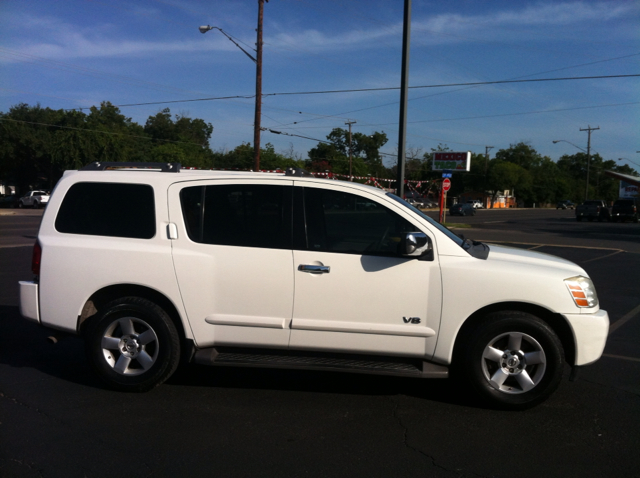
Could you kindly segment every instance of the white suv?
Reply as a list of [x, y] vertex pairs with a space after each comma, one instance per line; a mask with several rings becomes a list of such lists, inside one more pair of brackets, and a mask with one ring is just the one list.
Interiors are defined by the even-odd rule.
[[450, 372], [479, 397], [506, 408], [524, 408], [543, 401], [559, 385], [565, 360], [576, 369], [601, 357], [608, 331], [608, 318], [585, 271], [569, 261], [531, 251], [464, 240], [396, 196], [366, 185], [310, 177], [300, 169], [278, 174], [181, 170], [178, 164], [95, 163], [78, 171], [67, 171], [57, 185], [44, 214], [34, 250], [34, 281], [19, 282], [21, 315], [47, 327], [84, 336], [88, 358], [99, 375], [109, 386], [126, 391], [146, 391], [168, 379], [182, 360], [212, 365], [298, 368], [398, 375], [408, 377], [447, 377]]

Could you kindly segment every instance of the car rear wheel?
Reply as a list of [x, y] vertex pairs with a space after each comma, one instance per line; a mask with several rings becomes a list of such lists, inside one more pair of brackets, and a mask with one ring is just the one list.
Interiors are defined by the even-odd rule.
[[507, 409], [525, 409], [540, 403], [548, 398], [557, 389], [562, 376], [564, 361], [564, 352], [560, 340], [551, 328], [539, 318], [527, 313], [512, 311], [504, 311], [487, 315], [483, 321], [467, 333], [456, 350], [454, 373], [464, 379], [464, 384], [481, 400], [495, 407]]
[[110, 387], [118, 390], [132, 392], [145, 392], [162, 383], [172, 375], [178, 366], [180, 355], [180, 345], [179, 336], [175, 326], [165, 311], [151, 301], [137, 297], [124, 297], [107, 304], [85, 328], [85, 346], [88, 359], [100, 378]]

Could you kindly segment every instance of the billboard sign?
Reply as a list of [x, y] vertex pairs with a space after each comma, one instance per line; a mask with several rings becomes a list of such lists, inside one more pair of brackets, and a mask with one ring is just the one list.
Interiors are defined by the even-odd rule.
[[640, 197], [639, 191], [639, 187], [637, 185], [633, 185], [621, 180], [620, 183], [619, 198], [631, 198]]
[[451, 152], [447, 151], [445, 152], [441, 151], [433, 153], [432, 168], [434, 171], [449, 170], [453, 172], [469, 171], [470, 169], [471, 152]]

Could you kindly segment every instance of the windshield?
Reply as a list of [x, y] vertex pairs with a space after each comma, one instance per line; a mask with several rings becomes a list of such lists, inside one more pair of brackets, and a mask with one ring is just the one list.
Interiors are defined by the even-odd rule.
[[410, 204], [396, 195], [391, 193], [387, 193], [387, 196], [393, 199], [401, 204], [419, 215], [427, 221], [433, 226], [439, 230], [461, 247], [463, 246], [464, 240], [460, 237], [441, 224], [434, 220], [419, 209]]

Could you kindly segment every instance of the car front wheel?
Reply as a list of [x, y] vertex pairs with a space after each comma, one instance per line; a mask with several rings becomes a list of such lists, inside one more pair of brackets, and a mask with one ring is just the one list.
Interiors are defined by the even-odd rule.
[[118, 390], [132, 392], [145, 392], [162, 383], [172, 375], [178, 366], [180, 355], [180, 345], [179, 336], [175, 326], [165, 311], [154, 303], [140, 297], [124, 297], [108, 304], [85, 326], [85, 346], [88, 359], [100, 378], [110, 387]]
[[564, 361], [564, 354], [561, 342], [552, 329], [542, 320], [528, 313], [511, 311], [488, 314], [483, 321], [465, 335], [457, 351], [460, 357], [455, 357], [458, 375], [464, 378], [464, 383], [478, 398], [492, 406], [507, 409], [525, 409], [540, 403], [549, 397], [557, 389], [562, 376]]

